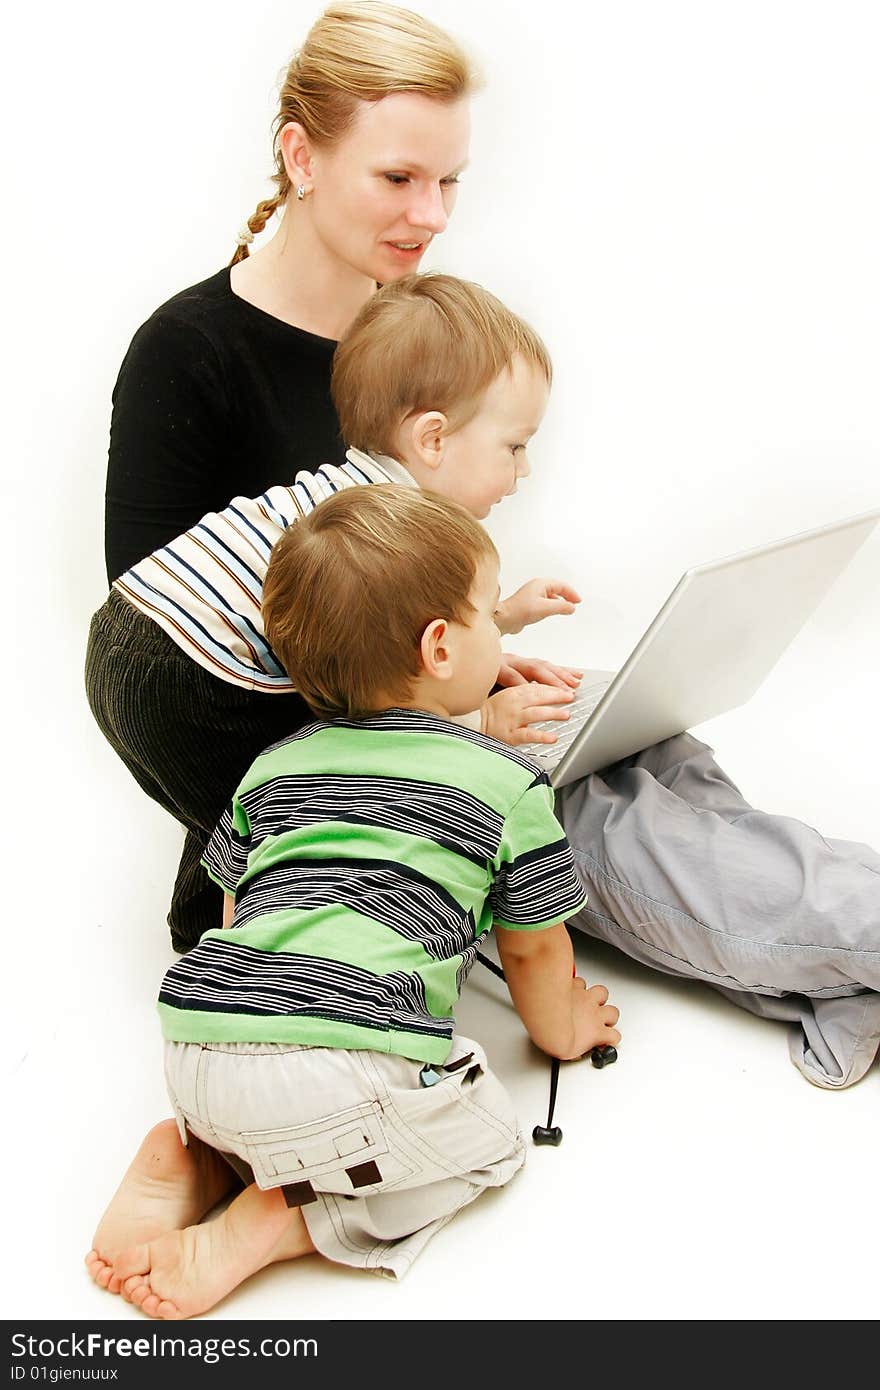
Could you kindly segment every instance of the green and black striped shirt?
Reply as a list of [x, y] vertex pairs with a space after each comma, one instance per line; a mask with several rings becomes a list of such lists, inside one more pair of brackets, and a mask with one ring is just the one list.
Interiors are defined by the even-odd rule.
[[516, 930], [543, 930], [580, 910], [586, 899], [553, 807], [553, 794], [546, 777], [530, 759], [512, 748], [434, 715], [394, 708], [358, 722], [340, 720], [310, 724], [260, 755], [244, 778], [210, 842], [203, 862], [213, 878], [237, 900], [232, 928], [206, 931], [197, 947], [168, 969], [158, 1005], [166, 1038], [187, 1041], [262, 1041], [384, 1051], [439, 1064], [448, 1056], [454, 1025], [453, 1010], [480, 942], [494, 923]]

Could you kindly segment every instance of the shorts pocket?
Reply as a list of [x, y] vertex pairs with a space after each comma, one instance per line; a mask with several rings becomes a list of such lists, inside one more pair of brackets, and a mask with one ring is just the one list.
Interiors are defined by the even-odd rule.
[[241, 1142], [259, 1187], [267, 1188], [310, 1181], [317, 1190], [348, 1195], [378, 1190], [387, 1182], [397, 1182], [411, 1172], [397, 1149], [390, 1151], [382, 1120], [382, 1108], [378, 1102], [367, 1102], [305, 1124], [270, 1130], [241, 1132]]
[[517, 1119], [511, 1099], [497, 1077], [486, 1066], [482, 1053], [478, 1052], [461, 1067], [446, 1073], [440, 1066], [441, 1080], [427, 1088], [393, 1089], [389, 1100], [394, 1119], [388, 1118], [400, 1132], [409, 1135], [426, 1157], [430, 1155], [438, 1170], [449, 1176], [461, 1176], [490, 1167], [520, 1146]]

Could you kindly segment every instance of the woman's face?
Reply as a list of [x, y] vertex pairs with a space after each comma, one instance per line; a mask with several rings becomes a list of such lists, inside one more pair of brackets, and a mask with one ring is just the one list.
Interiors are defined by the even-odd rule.
[[371, 103], [363, 102], [351, 128], [337, 144], [329, 148], [311, 147], [310, 193], [306, 205], [316, 234], [332, 257], [357, 272], [384, 284], [417, 269], [430, 241], [444, 230], [456, 200], [458, 176], [467, 161], [470, 133], [468, 100], [446, 102], [413, 93], [396, 93]]

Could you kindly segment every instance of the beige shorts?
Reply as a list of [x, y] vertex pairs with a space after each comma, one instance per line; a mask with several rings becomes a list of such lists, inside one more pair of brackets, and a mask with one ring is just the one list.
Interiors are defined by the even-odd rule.
[[189, 1132], [226, 1155], [239, 1174], [264, 1189], [281, 1187], [290, 1206], [299, 1205], [316, 1249], [333, 1261], [401, 1278], [433, 1234], [486, 1188], [504, 1185], [526, 1161], [512, 1101], [487, 1064], [483, 1050], [471, 1040], [456, 1035], [446, 1066], [424, 1067], [422, 1063], [391, 1054], [283, 1044], [165, 1042], [165, 1069], [169, 1093], [184, 1143]]

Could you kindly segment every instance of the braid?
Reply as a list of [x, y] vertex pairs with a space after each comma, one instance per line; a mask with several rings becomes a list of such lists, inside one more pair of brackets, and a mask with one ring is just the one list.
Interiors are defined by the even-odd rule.
[[[246, 227], [255, 236], [263, 231], [268, 221], [284, 201], [284, 197], [279, 192], [275, 197], [261, 201], [254, 212], [247, 220]], [[238, 245], [229, 266], [233, 266], [249, 256], [248, 243]]]

